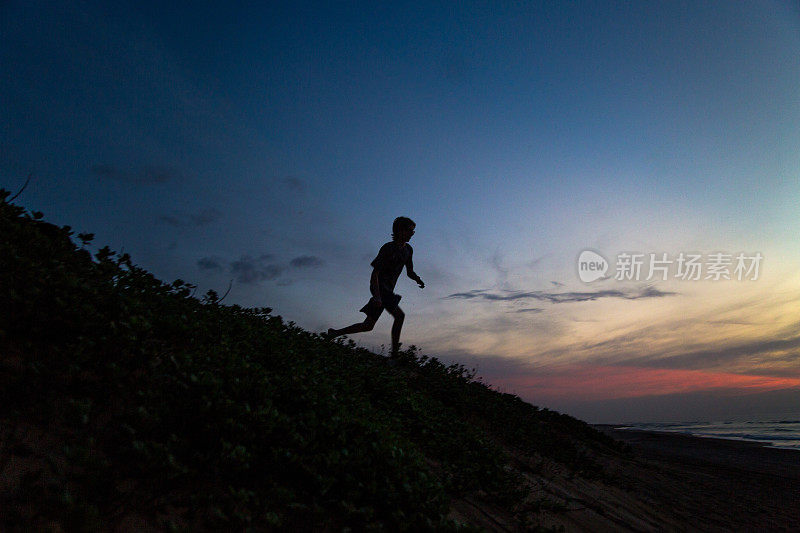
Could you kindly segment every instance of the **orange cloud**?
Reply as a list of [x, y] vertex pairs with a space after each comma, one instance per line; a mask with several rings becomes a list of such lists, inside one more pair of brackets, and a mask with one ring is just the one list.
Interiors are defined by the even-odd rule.
[[691, 370], [609, 366], [570, 365], [547, 369], [536, 375], [529, 375], [485, 377], [486, 381], [500, 388], [531, 398], [550, 398], [586, 401], [682, 393], [720, 389], [737, 390], [741, 392], [761, 392], [800, 387], [800, 378], [761, 376]]

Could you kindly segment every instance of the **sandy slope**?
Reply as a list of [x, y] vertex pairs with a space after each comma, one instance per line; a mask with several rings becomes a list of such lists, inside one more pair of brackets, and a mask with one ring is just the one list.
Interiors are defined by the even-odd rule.
[[542, 500], [541, 509], [531, 514], [529, 527], [521, 528], [499, 508], [479, 502], [459, 500], [454, 504], [452, 515], [457, 519], [479, 525], [491, 531], [516, 531], [533, 529], [535, 526], [576, 531], [800, 531], [800, 452], [767, 448], [746, 443], [659, 433], [615, 430], [611, 427], [598, 427], [616, 438], [629, 444], [633, 450], [630, 456], [609, 455], [596, 457], [604, 464], [607, 474], [603, 479], [589, 480], [573, 477], [554, 464], [517, 454], [517, 467], [524, 472]]

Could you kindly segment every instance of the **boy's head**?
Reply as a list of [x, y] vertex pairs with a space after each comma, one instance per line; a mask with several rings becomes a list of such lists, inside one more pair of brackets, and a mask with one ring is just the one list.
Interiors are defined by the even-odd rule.
[[[414, 221], [407, 217], [400, 216], [396, 218], [393, 223], [392, 230], [392, 236], [393, 240], [398, 240], [406, 236], [409, 238], [413, 233], [416, 225]], [[406, 243], [408, 239], [404, 239]]]

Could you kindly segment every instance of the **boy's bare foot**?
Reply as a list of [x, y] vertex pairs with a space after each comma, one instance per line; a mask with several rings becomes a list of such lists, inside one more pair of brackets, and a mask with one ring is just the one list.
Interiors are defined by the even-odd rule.
[[396, 360], [399, 356], [399, 349], [402, 343], [398, 343], [397, 345], [393, 345], [390, 353], [390, 357]]

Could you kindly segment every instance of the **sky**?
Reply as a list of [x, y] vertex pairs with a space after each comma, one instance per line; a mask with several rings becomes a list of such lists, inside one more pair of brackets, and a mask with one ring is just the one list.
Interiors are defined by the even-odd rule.
[[[537, 405], [599, 423], [691, 421], [800, 416], [800, 257], [796, 224], [800, 198], [800, 6], [794, 2], [168, 2], [6, 1], [0, 3], [0, 187], [15, 192], [32, 176], [17, 202], [52, 222], [95, 234], [95, 247], [110, 245], [165, 281], [180, 279], [228, 295], [224, 303], [263, 308], [314, 332], [363, 321], [359, 308], [369, 299], [370, 260], [390, 237], [393, 218], [406, 215], [416, 222], [413, 265], [427, 286], [422, 290], [403, 275], [397, 285], [406, 317], [401, 341], [431, 355], [475, 369], [485, 382]], [[384, 315], [372, 332], [352, 336], [360, 345], [380, 351], [389, 341], [391, 317]], [[590, 281], [590, 261], [605, 269]]]

